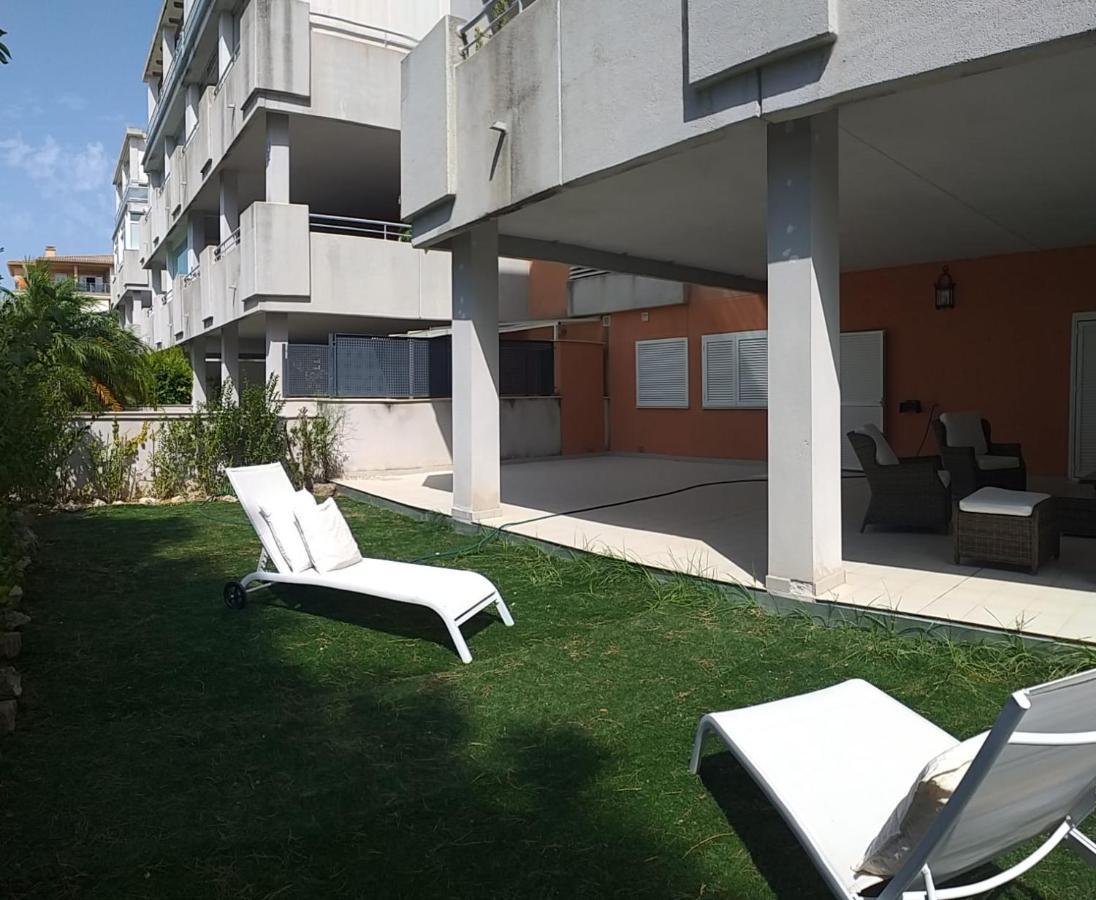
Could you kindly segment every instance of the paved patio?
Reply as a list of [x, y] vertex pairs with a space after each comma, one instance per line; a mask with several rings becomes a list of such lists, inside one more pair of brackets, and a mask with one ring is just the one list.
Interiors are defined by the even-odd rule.
[[[507, 530], [556, 544], [625, 557], [641, 564], [761, 588], [766, 572], [767, 506], [764, 463], [606, 454], [510, 463], [502, 467], [503, 514], [485, 525], [524, 522]], [[1038, 574], [952, 563], [951, 539], [947, 535], [858, 529], [869, 492], [865, 480], [845, 479], [843, 511], [846, 583], [825, 599], [868, 608], [889, 609], [925, 617], [1000, 629], [1020, 629], [1028, 634], [1096, 642], [1096, 542], [1090, 539], [1063, 537], [1060, 558], [1043, 567]], [[343, 479], [344, 486], [399, 504], [448, 515], [451, 504], [451, 472], [428, 472]], [[590, 512], [542, 517], [705, 483], [732, 480], [743, 483], [703, 487], [666, 497]]]

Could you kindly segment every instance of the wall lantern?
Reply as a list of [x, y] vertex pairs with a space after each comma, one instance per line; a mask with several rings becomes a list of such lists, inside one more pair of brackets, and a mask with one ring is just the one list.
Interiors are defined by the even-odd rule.
[[935, 307], [937, 310], [954, 308], [955, 304], [955, 297], [956, 283], [949, 273], [949, 268], [945, 265], [935, 283]]

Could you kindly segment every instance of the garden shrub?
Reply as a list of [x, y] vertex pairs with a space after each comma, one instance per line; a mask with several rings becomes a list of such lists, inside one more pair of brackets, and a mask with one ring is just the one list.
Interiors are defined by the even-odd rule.
[[[239, 392], [239, 400], [230, 382], [191, 415], [171, 421], [160, 429], [153, 458], [153, 490], [157, 496], [166, 497], [189, 492], [209, 497], [225, 494], [229, 489], [224, 469], [230, 467], [281, 462], [299, 484], [303, 480], [298, 464], [290, 454], [290, 436], [282, 416], [284, 402], [277, 394], [277, 376], [272, 376], [265, 386], [250, 385]], [[337, 459], [335, 426], [320, 425], [318, 432], [313, 427], [308, 428], [312, 458], [327, 464]], [[333, 471], [315, 462], [309, 462], [309, 473]]]
[[150, 354], [148, 360], [154, 385], [154, 402], [157, 407], [172, 405], [189, 405], [191, 401], [192, 382], [193, 378], [190, 364], [181, 347], [173, 346]]
[[329, 482], [338, 475], [341, 465], [340, 438], [342, 419], [321, 406], [316, 416], [308, 417], [306, 409], [302, 408], [290, 430], [291, 448], [295, 455], [295, 465], [297, 478], [310, 490], [318, 483]]
[[146, 423], [137, 435], [128, 438], [121, 436], [119, 422], [115, 420], [112, 426], [112, 433], [110, 442], [91, 434], [86, 447], [86, 481], [85, 492], [106, 502], [126, 501], [136, 496], [138, 487], [136, 465], [140, 449], [148, 439], [149, 427]]

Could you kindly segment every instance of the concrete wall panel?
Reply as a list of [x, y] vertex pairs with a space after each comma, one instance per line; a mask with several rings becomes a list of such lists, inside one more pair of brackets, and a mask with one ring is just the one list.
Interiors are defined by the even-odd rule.
[[837, 0], [783, 0], [779, 3], [763, 0], [688, 0], [688, 68], [690, 84], [698, 85], [734, 74], [811, 47], [832, 43], [837, 37]]
[[311, 114], [347, 121], [370, 123], [374, 127], [398, 130], [400, 126], [400, 64], [405, 55], [399, 51], [314, 30], [311, 34]]
[[604, 275], [586, 277], [570, 282], [570, 313], [575, 316], [598, 315], [620, 311], [681, 304], [685, 302], [685, 286], [680, 283], [619, 273], [608, 273]]
[[447, 18], [439, 22], [426, 36], [415, 52], [405, 57], [401, 66], [401, 202], [403, 215], [407, 217], [451, 199], [456, 189], [456, 155], [454, 73], [458, 60], [457, 19]]

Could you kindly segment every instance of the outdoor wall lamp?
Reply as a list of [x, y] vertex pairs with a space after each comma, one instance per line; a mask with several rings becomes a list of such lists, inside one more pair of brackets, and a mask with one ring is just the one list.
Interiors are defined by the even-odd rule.
[[950, 274], [948, 266], [945, 265], [935, 283], [935, 306], [936, 310], [954, 308], [956, 283]]

